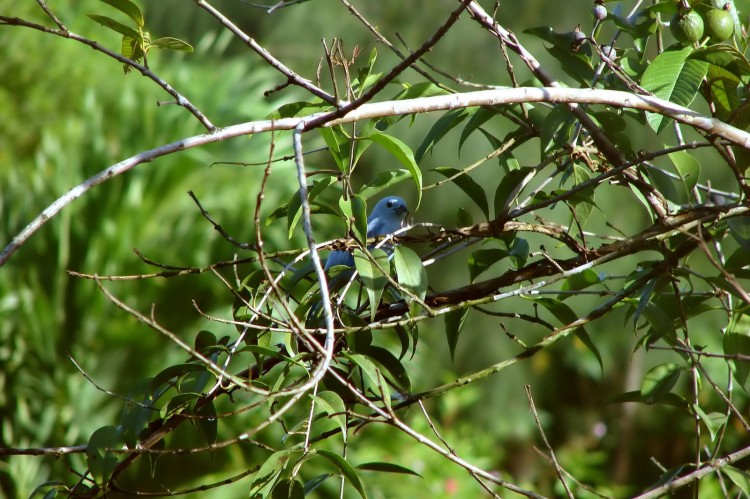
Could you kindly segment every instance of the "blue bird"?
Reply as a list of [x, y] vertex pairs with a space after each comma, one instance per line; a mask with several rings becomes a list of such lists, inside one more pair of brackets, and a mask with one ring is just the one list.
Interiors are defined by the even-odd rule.
[[[377, 203], [368, 217], [367, 222], [367, 238], [387, 235], [396, 231], [402, 227], [405, 219], [408, 214], [408, 210], [405, 202], [402, 198], [395, 196], [390, 196], [382, 199]], [[333, 251], [326, 260], [325, 271], [336, 265], [342, 265], [354, 267], [354, 259], [351, 252], [347, 251]]]

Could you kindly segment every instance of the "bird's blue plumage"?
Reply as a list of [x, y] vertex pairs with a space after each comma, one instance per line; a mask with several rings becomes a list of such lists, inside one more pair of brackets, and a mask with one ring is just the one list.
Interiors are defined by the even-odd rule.
[[[367, 222], [367, 238], [386, 235], [394, 232], [401, 228], [408, 213], [408, 210], [405, 202], [402, 198], [395, 196], [390, 196], [380, 200], [375, 206], [368, 217]], [[334, 251], [328, 257], [325, 267], [326, 270], [336, 265], [354, 266], [354, 260], [350, 251]]]

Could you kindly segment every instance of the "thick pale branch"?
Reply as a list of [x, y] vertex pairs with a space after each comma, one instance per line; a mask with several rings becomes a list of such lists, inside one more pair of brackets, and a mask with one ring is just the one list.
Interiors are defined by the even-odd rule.
[[[477, 106], [493, 106], [533, 102], [598, 104], [621, 108], [627, 108], [659, 113], [750, 150], [750, 134], [713, 118], [704, 116], [689, 109], [658, 98], [619, 91], [591, 89], [518, 87], [463, 93], [397, 101], [390, 101], [366, 104], [339, 118], [326, 122], [324, 126], [330, 126], [383, 117], [449, 110]], [[95, 186], [138, 165], [175, 152], [246, 135], [277, 130], [292, 130], [303, 122], [319, 121], [324, 122], [329, 113], [318, 113], [312, 116], [249, 122], [219, 129], [211, 133], [195, 136], [158, 147], [124, 160], [108, 168], [67, 192], [48, 207], [15, 237], [0, 254], [0, 266], [45, 223], [65, 206]]]

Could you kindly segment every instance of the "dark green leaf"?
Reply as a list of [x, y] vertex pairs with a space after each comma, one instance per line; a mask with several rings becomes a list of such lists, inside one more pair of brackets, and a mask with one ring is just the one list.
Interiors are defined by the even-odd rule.
[[[724, 355], [734, 356], [741, 355], [750, 356], [750, 336], [737, 332], [728, 332], [724, 335], [723, 342]], [[750, 385], [748, 382], [750, 378], [750, 363], [746, 360], [732, 360], [731, 362], [735, 368], [732, 371], [734, 377], [740, 386], [744, 389], [746, 393], [750, 393]]]
[[[289, 200], [287, 211], [287, 215], [288, 237], [291, 239], [295, 228], [302, 214], [302, 202], [299, 188]], [[308, 189], [308, 202], [312, 203], [324, 190], [337, 181], [336, 177], [330, 176], [314, 181], [312, 187]]]
[[297, 480], [292, 480], [282, 479], [273, 487], [271, 499], [304, 499], [305, 495], [305, 490], [303, 484]]
[[212, 445], [216, 443], [217, 437], [218, 422], [216, 410], [212, 401], [207, 399], [194, 414], [197, 416], [196, 421], [207, 445]]
[[415, 157], [417, 162], [420, 162], [427, 153], [432, 150], [433, 146], [449, 132], [453, 128], [459, 124], [474, 112], [476, 111], [476, 108], [463, 108], [450, 111], [446, 113], [434, 124], [421, 144], [418, 148]]
[[511, 171], [504, 175], [496, 191], [494, 201], [495, 217], [499, 217], [508, 213], [511, 206], [522, 190], [531, 180], [537, 171], [532, 167], [523, 167], [516, 170]]
[[471, 177], [463, 172], [454, 168], [446, 167], [439, 167], [434, 170], [447, 178], [451, 178], [451, 181], [457, 185], [465, 194], [477, 204], [484, 214], [487, 219], [489, 219], [489, 207], [484, 188]]
[[491, 118], [497, 115], [497, 112], [488, 107], [481, 107], [471, 114], [472, 116], [467, 123], [462, 132], [459, 142], [458, 150], [460, 151], [466, 139], [478, 128]]
[[94, 431], [89, 440], [86, 449], [86, 456], [89, 469], [94, 480], [106, 490], [106, 485], [117, 464], [118, 460], [117, 456], [113, 451], [121, 447], [123, 443], [120, 430], [116, 427], [112, 426], [104, 426]]
[[470, 279], [472, 283], [476, 280], [476, 278], [495, 264], [509, 256], [508, 251], [497, 248], [493, 248], [491, 249], [485, 249], [472, 252], [467, 261], [469, 269]]
[[466, 319], [468, 315], [468, 308], [465, 308], [452, 311], [445, 314], [445, 326], [446, 336], [452, 361], [454, 360], [455, 352], [460, 333], [463, 328]]
[[406, 474], [416, 476], [423, 478], [420, 474], [408, 468], [394, 464], [383, 462], [371, 462], [358, 465], [356, 468], [362, 470], [382, 472], [402, 474]]
[[411, 391], [411, 384], [407, 372], [403, 365], [391, 352], [384, 348], [376, 346], [371, 346], [366, 355], [376, 361], [389, 373], [401, 391], [408, 393]]
[[[532, 300], [541, 305], [549, 311], [560, 321], [562, 325], [566, 326], [575, 322], [578, 320], [578, 315], [567, 305], [553, 298], [543, 297], [533, 297]], [[581, 342], [593, 353], [597, 360], [603, 375], [603, 361], [600, 353], [597, 347], [593, 342], [583, 326], [579, 326], [572, 331]]]
[[294, 450], [283, 450], [274, 453], [263, 463], [258, 471], [254, 474], [249, 493], [249, 497], [255, 497], [259, 495], [266, 495], [274, 486], [282, 472], [289, 462], [300, 451]]
[[322, 449], [316, 449], [316, 453], [321, 456], [324, 457], [334, 464], [358, 492], [362, 498], [366, 499], [364, 488], [354, 468], [340, 455], [334, 452]]

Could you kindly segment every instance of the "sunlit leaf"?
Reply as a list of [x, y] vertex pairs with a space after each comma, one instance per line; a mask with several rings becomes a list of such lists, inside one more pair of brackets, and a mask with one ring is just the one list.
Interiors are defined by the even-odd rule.
[[[689, 58], [694, 49], [690, 47], [678, 48], [671, 48], [656, 56], [646, 70], [641, 81], [641, 86], [648, 91], [652, 92], [656, 96], [682, 106], [687, 106], [691, 104], [700, 89], [700, 85], [708, 70], [708, 64], [702, 61]], [[660, 114], [647, 112], [647, 119], [652, 129], [658, 133], [662, 131], [671, 121]]]

